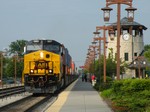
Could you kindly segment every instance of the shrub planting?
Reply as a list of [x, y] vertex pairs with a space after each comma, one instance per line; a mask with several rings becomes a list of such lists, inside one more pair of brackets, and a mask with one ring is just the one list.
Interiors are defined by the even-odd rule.
[[149, 112], [150, 110], [150, 80], [148, 79], [125, 79], [127, 80], [123, 80], [115, 81], [113, 82], [111, 87], [109, 89], [102, 91], [101, 96], [105, 98], [109, 98], [111, 100], [112, 104], [112, 108], [117, 112], [147, 112], [145, 111]]

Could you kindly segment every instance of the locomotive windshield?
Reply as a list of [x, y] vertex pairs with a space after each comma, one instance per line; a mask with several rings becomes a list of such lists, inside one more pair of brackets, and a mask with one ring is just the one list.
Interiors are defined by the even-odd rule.
[[60, 46], [59, 45], [51, 44], [47, 44], [45, 45], [44, 45], [43, 49], [51, 52], [58, 53], [60, 52]]
[[39, 50], [43, 49], [42, 48], [42, 42], [40, 41], [29, 41], [26, 46], [26, 49], [27, 53], [33, 52]]
[[28, 45], [27, 47], [27, 51], [28, 50], [34, 51], [42, 49], [42, 45]]
[[33, 52], [39, 50], [44, 50], [52, 52], [59, 54], [60, 52], [60, 44], [56, 43], [55, 41], [41, 40], [31, 40], [33, 41], [29, 41], [26, 46], [26, 52], [28, 53]]

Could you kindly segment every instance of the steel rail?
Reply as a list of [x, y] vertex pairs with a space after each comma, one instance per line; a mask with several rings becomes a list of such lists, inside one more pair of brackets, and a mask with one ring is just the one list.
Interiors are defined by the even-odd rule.
[[8, 88], [0, 89], [0, 98], [3, 98], [11, 95], [20, 93], [25, 92], [24, 86], [16, 86], [14, 87]]

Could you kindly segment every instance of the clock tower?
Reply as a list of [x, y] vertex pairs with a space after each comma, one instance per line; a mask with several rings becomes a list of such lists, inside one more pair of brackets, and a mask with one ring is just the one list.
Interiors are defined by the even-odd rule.
[[[132, 22], [128, 22], [128, 20], [125, 16], [125, 18], [121, 19], [121, 28], [120, 45], [120, 56], [121, 62], [125, 62], [125, 63], [129, 64], [134, 61], [135, 57], [139, 56], [144, 49], [143, 33], [144, 32], [142, 31], [148, 29], [145, 26], [138, 23], [134, 21]], [[109, 26], [112, 26], [114, 29], [114, 35], [108, 36], [107, 53], [107, 57], [110, 56], [110, 52], [114, 59], [115, 57], [116, 59], [117, 51], [117, 25], [118, 24], [114, 23]], [[131, 70], [127, 70], [130, 72], [128, 73], [125, 74], [132, 74], [134, 73], [130, 73], [134, 71]]]

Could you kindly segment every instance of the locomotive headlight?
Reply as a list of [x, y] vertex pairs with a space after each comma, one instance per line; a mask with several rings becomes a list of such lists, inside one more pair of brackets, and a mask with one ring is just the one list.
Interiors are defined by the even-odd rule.
[[52, 73], [54, 71], [50, 70], [49, 69], [49, 73]]
[[43, 58], [44, 57], [44, 53], [42, 52], [40, 52], [40, 57]]
[[34, 70], [30, 70], [31, 73], [34, 73]]

